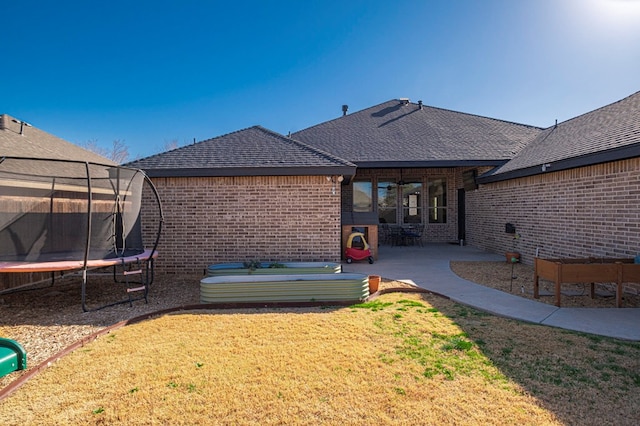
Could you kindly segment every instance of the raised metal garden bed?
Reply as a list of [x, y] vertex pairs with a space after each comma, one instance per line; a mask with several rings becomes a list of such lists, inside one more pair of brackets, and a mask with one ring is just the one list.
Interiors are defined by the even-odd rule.
[[339, 274], [300, 274], [278, 275], [230, 275], [206, 277], [200, 281], [200, 299], [202, 303], [218, 303], [277, 302], [307, 302], [330, 301], [340, 302], [351, 301], [355, 302], [365, 300], [369, 295], [368, 275], [351, 273], [341, 273]]
[[281, 263], [275, 262], [255, 262], [250, 265], [240, 262], [235, 263], [225, 263], [213, 264], [207, 268], [207, 277], [229, 275], [277, 275], [300, 274], [316, 274], [337, 273], [341, 272], [341, 263], [317, 262], [285, 262]]

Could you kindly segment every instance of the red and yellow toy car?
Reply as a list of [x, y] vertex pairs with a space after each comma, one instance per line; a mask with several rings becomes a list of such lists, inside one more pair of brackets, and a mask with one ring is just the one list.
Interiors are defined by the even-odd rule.
[[363, 233], [359, 232], [354, 232], [349, 235], [347, 241], [345, 253], [345, 256], [347, 263], [351, 263], [355, 260], [358, 261], [367, 259], [371, 265], [374, 261], [371, 251]]

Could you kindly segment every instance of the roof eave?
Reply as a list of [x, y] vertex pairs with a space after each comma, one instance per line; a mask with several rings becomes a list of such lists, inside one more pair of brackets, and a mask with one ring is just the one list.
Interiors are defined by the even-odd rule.
[[342, 175], [346, 177], [352, 177], [355, 173], [356, 168], [351, 166], [311, 166], [307, 167], [300, 166], [296, 167], [246, 167], [224, 168], [172, 168], [168, 169], [152, 168], [141, 168], [150, 178], [169, 177], [227, 177], [250, 176], [317, 176]]
[[509, 160], [428, 160], [424, 161], [354, 161], [354, 164], [359, 168], [434, 168], [467, 167], [494, 166], [501, 166], [507, 163]]
[[484, 184], [531, 176], [564, 170], [588, 166], [627, 159], [636, 157], [640, 157], [640, 142], [634, 144], [609, 150], [592, 153], [581, 156], [533, 166], [525, 168], [510, 171], [493, 175], [489, 172], [476, 178], [479, 184]]

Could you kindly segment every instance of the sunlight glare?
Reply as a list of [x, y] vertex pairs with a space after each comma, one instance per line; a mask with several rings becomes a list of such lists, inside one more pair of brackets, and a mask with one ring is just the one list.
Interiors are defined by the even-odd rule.
[[605, 25], [610, 30], [615, 31], [623, 29], [632, 29], [636, 31], [640, 28], [640, 0], [588, 0], [582, 3], [589, 13], [593, 17], [594, 21], [598, 21]]

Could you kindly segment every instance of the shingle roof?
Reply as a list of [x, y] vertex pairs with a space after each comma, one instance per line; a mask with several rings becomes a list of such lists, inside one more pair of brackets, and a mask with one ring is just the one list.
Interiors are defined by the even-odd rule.
[[323, 151], [259, 126], [248, 128], [131, 162], [127, 166], [143, 169], [151, 177], [168, 176], [226, 176], [249, 175], [291, 175], [336, 174], [354, 175], [355, 165]]
[[24, 124], [20, 121], [6, 114], [0, 115], [0, 156], [6, 156], [32, 158], [59, 159], [85, 161], [110, 165], [115, 165], [115, 163], [106, 158], [29, 125]]
[[416, 166], [443, 165], [460, 165], [473, 161], [487, 161], [500, 164], [511, 158], [540, 133], [540, 128], [432, 107], [419, 105], [401, 100], [391, 100], [387, 102], [293, 133], [293, 137], [311, 145], [362, 166], [377, 167], [391, 166], [395, 163], [411, 163]]
[[545, 170], [552, 171], [598, 163], [599, 162], [640, 156], [640, 91], [619, 101], [561, 123], [544, 130], [509, 162], [490, 174], [494, 176], [512, 174], [519, 170], [521, 175], [541, 173], [543, 164]]

